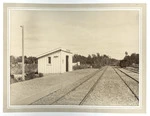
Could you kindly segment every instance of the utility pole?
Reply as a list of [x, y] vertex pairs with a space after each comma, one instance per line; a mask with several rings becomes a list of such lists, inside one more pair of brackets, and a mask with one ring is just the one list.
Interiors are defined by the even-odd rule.
[[24, 68], [24, 26], [23, 25], [19, 26], [22, 28], [22, 79], [25, 80], [24, 71], [25, 73]]

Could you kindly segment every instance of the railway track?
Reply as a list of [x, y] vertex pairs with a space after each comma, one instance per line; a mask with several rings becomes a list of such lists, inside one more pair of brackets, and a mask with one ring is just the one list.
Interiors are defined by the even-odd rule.
[[[66, 100], [65, 102], [67, 101], [66, 98], [69, 97], [72, 99], [73, 97], [75, 97], [70, 95], [74, 94], [72, 95], [80, 93], [80, 94], [79, 98], [77, 95], [78, 100], [77, 98], [78, 101], [73, 101], [75, 104], [82, 105], [87, 98], [94, 89], [98, 82], [105, 72], [107, 68], [107, 67], [100, 69], [97, 71], [83, 78], [71, 85], [66, 87], [67, 88], [63, 88], [56, 91], [47, 95], [48, 96], [45, 96], [36, 101], [33, 102], [29, 105], [40, 105], [44, 104], [49, 105], [61, 104], [61, 102], [64, 98]], [[81, 88], [85, 91], [82, 92], [80, 88]], [[68, 98], [69, 102], [71, 101]]]
[[121, 79], [129, 89], [131, 92], [135, 97], [139, 102], [139, 81], [132, 77], [126, 73], [117, 68], [115, 68], [113, 67], [114, 70]]
[[139, 72], [131, 69], [124, 68], [124, 69], [129, 71], [135, 73], [139, 74]]
[[127, 76], [131, 78], [138, 83], [140, 83], [138, 82], [140, 81], [126, 73], [118, 68], [117, 67], [118, 70]]
[[104, 67], [91, 74], [86, 76], [72, 84], [64, 88], [60, 88], [60, 89], [45, 96], [31, 103], [30, 105], [79, 105], [98, 104], [98, 105], [105, 104], [103, 105], [112, 104], [110, 105], [116, 104], [120, 105], [123, 104], [138, 104], [139, 98], [139, 82], [135, 79], [124, 72], [123, 72], [117, 68], [111, 67], [107, 66], [109, 67]]
[[105, 72], [107, 68], [106, 69], [105, 68], [103, 72], [93, 85], [91, 88], [82, 100], [79, 105], [82, 105], [87, 98], [94, 89], [103, 75]]

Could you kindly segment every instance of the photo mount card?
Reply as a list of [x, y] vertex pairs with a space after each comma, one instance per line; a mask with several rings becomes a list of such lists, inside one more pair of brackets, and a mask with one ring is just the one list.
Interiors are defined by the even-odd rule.
[[146, 113], [146, 4], [87, 4], [22, 4], [18, 3], [14, 4], [10, 3], [4, 3], [4, 79], [4, 103], [3, 108], [4, 112], [80, 112], [123, 113]]

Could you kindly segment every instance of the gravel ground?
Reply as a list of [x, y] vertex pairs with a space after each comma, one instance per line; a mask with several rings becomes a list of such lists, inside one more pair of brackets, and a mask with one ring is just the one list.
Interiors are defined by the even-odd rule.
[[90, 90], [92, 87], [100, 77], [104, 71], [104, 69], [100, 71], [95, 75], [87, 81], [73, 91], [68, 94], [58, 101], [53, 104], [54, 105], [79, 105], [80, 103], [86, 95]]
[[138, 81], [139, 81], [139, 74], [137, 73], [135, 73], [131, 71], [127, 70], [123, 68], [118, 68], [125, 73], [126, 73], [130, 76], [134, 78]]
[[[99, 77], [101, 76], [101, 77], [94, 89], [91, 92], [86, 98], [82, 105], [88, 105], [109, 106], [136, 106], [139, 104], [138, 101], [129, 89], [114, 70], [113, 68], [109, 66], [106, 70], [104, 74], [103, 73], [105, 67], [99, 71], [98, 69], [88, 69], [78, 70], [66, 73], [60, 74], [49, 74], [41, 78], [38, 78], [31, 80], [18, 83], [11, 84], [10, 87], [11, 100], [11, 104], [16, 105], [20, 104], [21, 105], [31, 104], [32, 105], [51, 105], [49, 104], [58, 105], [79, 105], [83, 99], [91, 89]], [[125, 74], [122, 73], [118, 70], [116, 70], [121, 76], [125, 81], [137, 95], [138, 97], [138, 91], [139, 89], [137, 85], [133, 80], [128, 78]], [[125, 70], [127, 74], [131, 74], [132, 72], [126, 70], [121, 69], [121, 70]], [[133, 72], [135, 78], [138, 78], [135, 75]]]
[[129, 67], [125, 67], [127, 68], [123, 68], [125, 69], [135, 73], [139, 73], [139, 69], [137, 68]]
[[106, 71], [95, 88], [94, 90], [85, 101], [83, 105], [91, 105], [108, 106], [137, 106], [139, 104], [137, 99], [136, 99], [132, 93], [127, 87], [117, 74], [112, 67], [108, 67]]
[[26, 81], [15, 83], [10, 85], [10, 104], [16, 105], [19, 104], [24, 105], [32, 103], [32, 102], [37, 100], [44, 96], [48, 95], [48, 94], [65, 87], [81, 79], [87, 75], [88, 75], [98, 70], [96, 69], [81, 69], [83, 70], [78, 70], [61, 74], [49, 74], [41, 78], [38, 78]]
[[61, 89], [46, 96], [32, 103], [32, 105], [49, 105], [55, 103], [56, 101], [61, 99], [62, 98], [71, 91], [75, 90], [79, 85], [83, 85], [81, 84], [85, 82], [88, 80], [94, 75], [98, 73], [100, 71], [97, 70], [96, 72], [89, 74], [91, 75], [86, 76], [83, 78], [82, 78], [74, 83], [69, 85], [66, 87]]
[[117, 69], [115, 69], [117, 72], [122, 78], [125, 82], [132, 90], [136, 95], [139, 99], [139, 83], [138, 83], [129, 77], [127, 76], [123, 73]]

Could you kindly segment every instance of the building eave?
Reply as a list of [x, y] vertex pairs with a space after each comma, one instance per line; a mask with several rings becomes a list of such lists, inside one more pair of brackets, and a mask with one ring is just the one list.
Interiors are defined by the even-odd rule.
[[38, 59], [52, 54], [62, 51], [70, 54], [74, 54], [68, 50], [60, 48], [58, 49], [52, 50], [50, 51], [37, 56]]

